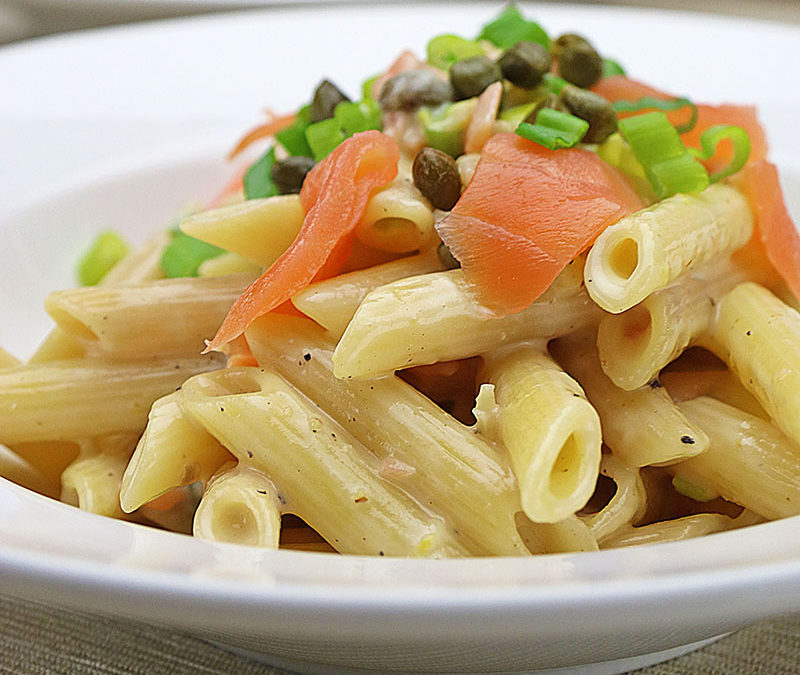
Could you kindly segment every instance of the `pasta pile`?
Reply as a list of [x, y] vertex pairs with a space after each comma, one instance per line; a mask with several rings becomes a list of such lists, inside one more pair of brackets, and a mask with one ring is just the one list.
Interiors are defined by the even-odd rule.
[[[507, 111], [512, 104], [536, 105], [550, 92], [511, 84], [505, 78], [452, 105], [460, 117], [455, 206], [437, 208], [419, 188], [413, 159], [432, 139], [417, 109], [382, 110], [379, 131], [354, 132], [307, 173], [300, 193], [246, 198], [238, 178], [214, 207], [183, 219], [182, 232], [226, 251], [201, 263], [198, 276], [167, 279], [161, 262], [172, 236], [160, 234], [119, 262], [99, 285], [53, 292], [44, 303], [56, 326], [25, 365], [0, 352], [0, 475], [93, 513], [154, 525], [210, 540], [268, 547], [385, 556], [514, 556], [615, 547], [688, 538], [800, 514], [800, 321], [792, 278], [771, 250], [769, 223], [783, 203], [764, 205], [745, 178], [722, 176], [701, 189], [660, 197], [646, 170], [625, 171], [624, 161], [610, 161], [608, 141], [548, 151], [516, 136]], [[488, 172], [487, 149], [503, 142], [534, 158], [600, 157], [631, 185], [640, 204], [578, 245], [543, 292], [520, 311], [504, 311], [488, 301], [472, 270], [485, 260], [454, 262], [443, 245], [470, 193]], [[225, 339], [217, 351], [202, 352], [236, 303], [251, 305], [259, 274], [281, 274], [297, 253], [328, 198], [340, 220], [352, 219], [352, 233], [340, 234], [320, 266], [291, 298], [247, 320], [244, 333]], [[331, 187], [347, 153], [376, 136], [399, 152], [390, 177], [364, 193], [364, 205], [352, 205]], [[374, 93], [405, 72], [432, 73], [444, 81], [444, 68], [405, 54], [371, 86]], [[263, 126], [244, 143], [245, 153], [265, 142], [275, 162], [291, 153], [273, 137], [297, 118], [291, 116]], [[484, 54], [499, 55], [497, 45], [475, 41]], [[367, 149], [356, 160], [367, 163], [378, 150]], [[634, 144], [616, 135], [617, 150]]]

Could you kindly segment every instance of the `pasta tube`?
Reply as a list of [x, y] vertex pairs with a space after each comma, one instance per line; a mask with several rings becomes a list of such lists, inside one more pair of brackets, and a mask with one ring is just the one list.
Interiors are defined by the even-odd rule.
[[407, 278], [378, 288], [365, 297], [336, 348], [334, 359], [335, 374], [341, 378], [368, 378], [390, 373], [397, 369], [474, 356], [513, 342], [526, 339], [548, 339], [571, 332], [594, 321], [599, 314], [580, 283], [579, 264], [573, 262], [540, 298], [521, 312], [498, 318], [476, 300], [459, 269]]
[[60, 486], [54, 485], [52, 481], [28, 461], [10, 449], [0, 445], [0, 476], [15, 483], [50, 497], [57, 497], [60, 491]]
[[600, 473], [614, 481], [616, 488], [615, 493], [607, 504], [597, 513], [582, 518], [601, 546], [609, 539], [624, 529], [630, 527], [644, 515], [647, 497], [644, 485], [638, 469], [628, 465], [612, 454], [605, 454], [601, 461]]
[[373, 455], [345, 430], [276, 374], [255, 368], [231, 368], [191, 379], [184, 386], [183, 408], [234, 453], [237, 459], [263, 471], [275, 482], [286, 511], [298, 515], [342, 553], [398, 556], [460, 556], [470, 553], [439, 516], [425, 510], [405, 492], [380, 476], [380, 464]]
[[583, 388], [589, 401], [596, 409], [600, 417], [605, 442], [619, 458], [631, 466], [638, 467], [654, 464], [670, 464], [701, 453], [708, 447], [708, 438], [704, 432], [685, 417], [658, 382], [632, 391], [626, 391], [617, 387], [603, 373], [589, 335], [567, 337], [553, 345], [555, 356]]
[[588, 255], [584, 274], [588, 291], [593, 300], [606, 311], [618, 313], [631, 308], [653, 292], [665, 287], [686, 271], [700, 267], [715, 256], [738, 249], [749, 240], [753, 230], [753, 220], [746, 198], [735, 189], [723, 184], [714, 184], [698, 195], [677, 194], [623, 219], [608, 228], [597, 238]]
[[395, 375], [367, 382], [337, 379], [333, 374], [332, 357], [333, 344], [318, 326], [306, 319], [274, 314], [261, 317], [245, 332], [252, 351], [262, 366], [273, 368], [295, 386], [303, 391], [374, 453], [381, 462], [384, 476], [393, 476], [423, 504], [432, 503], [447, 514], [453, 525], [476, 552], [486, 555], [526, 555], [528, 551], [517, 533], [513, 515], [520, 510], [516, 481], [502, 454]]
[[532, 553], [556, 553], [599, 550], [598, 543], [587, 526], [578, 517], [573, 515], [554, 523], [536, 523], [529, 520], [523, 513], [518, 513], [517, 518], [517, 526], [526, 545]]
[[312, 284], [304, 290], [292, 297], [292, 302], [302, 313], [311, 318], [326, 329], [332, 336], [341, 337], [363, 299], [371, 291], [378, 287], [404, 278], [442, 270], [442, 265], [434, 247], [425, 252], [365, 269], [352, 272]]
[[298, 195], [281, 195], [262, 199], [251, 199], [191, 215], [180, 223], [180, 228], [184, 233], [208, 243], [238, 254], [264, 267], [272, 265], [295, 239], [303, 223], [304, 213]]
[[93, 350], [126, 360], [150, 358], [154, 356], [191, 355], [201, 352], [206, 338], [214, 334], [233, 302], [252, 279], [248, 274], [211, 278], [183, 278], [160, 280], [142, 284], [128, 284], [110, 287], [98, 286], [54, 292], [45, 299], [45, 307], [60, 329]]
[[85, 511], [116, 518], [125, 518], [120, 506], [120, 485], [122, 476], [136, 442], [136, 435], [122, 434], [102, 439], [95, 439], [85, 442], [77, 459], [64, 470], [61, 481], [62, 485], [61, 501], [74, 505]]
[[232, 459], [230, 454], [219, 442], [192, 419], [184, 414], [180, 406], [181, 392], [174, 392], [155, 401], [149, 413], [147, 425], [123, 476], [120, 497], [122, 511], [130, 512], [174, 488], [188, 485], [197, 481], [204, 483], [225, 463]]
[[707, 452], [670, 467], [670, 471], [676, 476], [698, 485], [769, 519], [775, 519], [800, 514], [800, 447], [766, 421], [708, 397], [701, 397], [678, 404], [685, 415], [707, 433], [711, 441]]
[[264, 473], [252, 467], [239, 464], [225, 467], [211, 479], [196, 510], [193, 523], [193, 535], [202, 539], [248, 545], [274, 549], [278, 548], [281, 531], [281, 503], [277, 488]]
[[546, 346], [524, 343], [484, 355], [486, 378], [495, 385], [500, 439], [508, 451], [518, 483], [524, 513], [534, 522], [555, 523], [571, 516], [586, 504], [593, 492], [598, 474], [601, 452], [601, 431], [599, 418], [578, 384], [558, 366], [546, 352]]
[[780, 428], [796, 442], [800, 443], [800, 313], [782, 302], [766, 289], [754, 283], [746, 282], [738, 286], [722, 298], [717, 307], [716, 319], [711, 329], [707, 346], [725, 361]]
[[683, 540], [702, 536], [731, 529], [737, 526], [735, 520], [727, 516], [716, 513], [699, 513], [671, 520], [655, 522], [644, 526], [626, 528], [616, 533], [601, 544], [601, 548], [611, 548], [660, 543]]
[[726, 260], [721, 260], [716, 263], [682, 275], [674, 284], [651, 294], [635, 306], [619, 314], [605, 314], [598, 327], [597, 346], [604, 372], [619, 387], [629, 390], [643, 386], [655, 378], [662, 369], [707, 330], [713, 318], [716, 301], [725, 293], [747, 277], [745, 271]]
[[197, 357], [190, 359], [161, 359], [130, 363], [72, 360], [18, 367], [0, 371], [0, 442], [10, 445], [32, 441], [66, 440], [126, 432], [139, 433], [144, 429], [150, 407], [155, 400], [177, 389], [188, 376], [218, 368], [221, 362], [215, 357]]
[[402, 178], [396, 180], [384, 189], [376, 193], [371, 197], [361, 218], [356, 227], [355, 234], [361, 242], [373, 248], [399, 253], [407, 253], [432, 245], [436, 239], [433, 210], [430, 204], [410, 181]]

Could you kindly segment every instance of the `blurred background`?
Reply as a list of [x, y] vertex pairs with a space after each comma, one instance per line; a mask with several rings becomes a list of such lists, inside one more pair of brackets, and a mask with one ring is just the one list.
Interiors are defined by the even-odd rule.
[[[261, 6], [283, 6], [295, 4], [316, 4], [311, 0], [279, 1], [269, 0], [16, 0], [0, 0], [0, 45], [57, 32], [184, 15], [245, 9]], [[800, 0], [708, 0], [701, 2], [694, 0], [570, 0], [574, 3], [637, 6], [663, 7], [699, 12], [708, 12], [800, 23]]]

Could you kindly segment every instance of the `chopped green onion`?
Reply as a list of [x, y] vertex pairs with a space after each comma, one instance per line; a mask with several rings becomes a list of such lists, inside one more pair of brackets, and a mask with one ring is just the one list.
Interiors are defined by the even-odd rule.
[[253, 199], [270, 197], [278, 194], [278, 190], [273, 181], [271, 175], [271, 170], [275, 160], [275, 152], [274, 147], [270, 147], [268, 151], [259, 159], [250, 166], [244, 176], [243, 183], [245, 199]]
[[526, 20], [514, 4], [510, 4], [493, 20], [483, 26], [478, 38], [487, 40], [503, 49], [510, 48], [520, 41], [529, 41], [536, 42], [549, 49], [550, 40], [548, 35], [540, 25], [534, 22]]
[[421, 107], [417, 113], [418, 119], [422, 122], [426, 138], [427, 145], [446, 153], [456, 158], [463, 153], [463, 135], [468, 125], [477, 102], [476, 97], [450, 104], [445, 104], [436, 108]]
[[597, 146], [597, 154], [601, 159], [628, 176], [634, 184], [638, 193], [650, 202], [656, 201], [655, 195], [648, 180], [644, 169], [637, 159], [629, 145], [618, 132], [609, 136], [606, 140]]
[[691, 155], [681, 141], [678, 132], [670, 123], [664, 112], [652, 112], [619, 120], [619, 130], [643, 167], [650, 183], [660, 200], [677, 193], [696, 193], [706, 188], [709, 183], [709, 177], [703, 165]]
[[318, 162], [323, 159], [346, 138], [337, 119], [333, 118], [329, 118], [309, 125], [306, 131], [306, 139], [312, 151], [314, 160]]
[[368, 130], [381, 130], [381, 110], [377, 102], [370, 98], [358, 102], [343, 102], [338, 104], [334, 111], [334, 118], [338, 123], [345, 137], [349, 137], [356, 133]]
[[616, 112], [637, 112], [650, 109], [670, 112], [684, 108], [689, 108], [690, 114], [689, 118], [685, 123], [675, 126], [679, 134], [687, 133], [693, 129], [697, 121], [698, 113], [696, 105], [686, 98], [662, 99], [651, 97], [643, 97], [635, 101], [623, 100], [616, 101], [612, 104]]
[[700, 141], [703, 151], [692, 148], [688, 149], [690, 153], [701, 160], [709, 160], [716, 151], [718, 144], [724, 140], [730, 140], [733, 147], [733, 158], [728, 166], [710, 175], [709, 180], [713, 183], [738, 172], [746, 163], [750, 153], [751, 147], [749, 136], [745, 130], [738, 126], [726, 125], [714, 125], [701, 133]]
[[618, 75], [626, 75], [625, 69], [615, 60], [608, 58], [603, 58], [602, 78]]
[[452, 34], [445, 34], [434, 37], [428, 42], [426, 50], [428, 63], [444, 70], [448, 70], [453, 63], [469, 57], [485, 55], [485, 51], [478, 43]]
[[559, 94], [563, 88], [570, 83], [566, 80], [551, 73], [546, 73], [543, 77], [543, 83], [552, 93]]
[[520, 123], [515, 132], [526, 139], [553, 150], [573, 147], [581, 140], [588, 130], [589, 126], [588, 122], [570, 114], [548, 108], [542, 108], [536, 115], [536, 124]]
[[313, 154], [306, 140], [305, 132], [310, 123], [310, 106], [307, 105], [300, 108], [297, 114], [295, 121], [289, 126], [275, 134], [276, 139], [287, 151], [291, 156], [304, 156], [311, 157]]
[[83, 286], [92, 286], [98, 284], [115, 265], [127, 255], [129, 247], [126, 241], [115, 231], [108, 230], [99, 234], [92, 243], [89, 248], [80, 259], [77, 266], [77, 276], [79, 283]]
[[720, 495], [699, 484], [684, 477], [676, 475], [672, 480], [672, 485], [676, 492], [685, 496], [698, 502], [707, 502], [712, 500]]
[[197, 276], [199, 266], [205, 261], [221, 255], [226, 252], [222, 249], [192, 237], [178, 230], [172, 230], [172, 239], [163, 252], [161, 260], [161, 267], [168, 278], [187, 277], [193, 277]]
[[370, 77], [363, 82], [361, 86], [362, 99], [372, 99], [374, 98], [372, 90], [375, 83], [382, 75], [382, 73], [378, 73]]

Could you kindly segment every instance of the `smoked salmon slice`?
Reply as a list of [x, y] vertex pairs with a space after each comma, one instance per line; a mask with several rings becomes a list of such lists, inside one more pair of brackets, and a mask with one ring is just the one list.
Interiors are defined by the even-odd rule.
[[736, 182], [747, 196], [755, 219], [756, 231], [765, 250], [768, 259], [786, 283], [796, 298], [800, 298], [800, 236], [786, 208], [776, 166], [764, 160], [748, 164], [736, 177]]
[[355, 134], [341, 143], [328, 157], [315, 166], [307, 176], [300, 194], [300, 199], [306, 213], [302, 227], [296, 239], [274, 264], [245, 290], [232, 307], [206, 351], [214, 350], [242, 334], [252, 321], [276, 308], [310, 284], [320, 273], [329, 274], [343, 262], [348, 245], [348, 239], [362, 215], [372, 192], [392, 181], [396, 175], [399, 152], [397, 145], [391, 138], [377, 131], [368, 131]]
[[499, 316], [521, 311], [541, 295], [564, 267], [591, 244], [604, 229], [626, 215], [642, 208], [645, 204], [623, 177], [595, 154], [582, 149], [550, 150], [512, 134], [497, 134], [486, 143], [473, 178], [452, 211], [436, 227], [442, 239], [461, 263], [465, 277], [472, 283], [480, 299]]

